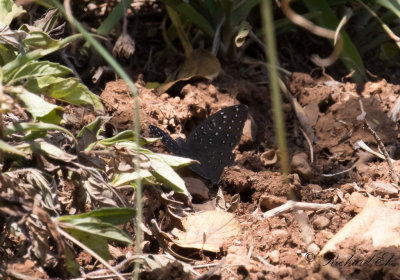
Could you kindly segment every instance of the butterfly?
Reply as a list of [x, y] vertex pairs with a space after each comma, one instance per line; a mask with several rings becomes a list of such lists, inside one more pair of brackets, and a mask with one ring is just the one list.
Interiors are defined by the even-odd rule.
[[236, 156], [231, 152], [238, 144], [240, 140], [245, 122], [248, 114], [248, 107], [245, 105], [234, 105], [220, 110], [203, 121], [192, 131], [185, 142], [182, 138], [172, 139], [169, 134], [157, 127], [150, 125], [149, 128], [152, 135], [156, 137], [160, 137], [162, 142], [170, 152], [178, 156], [194, 159], [201, 163], [188, 165], [190, 169], [204, 178], [210, 180], [213, 184], [217, 184], [223, 171], [224, 167], [232, 165]]

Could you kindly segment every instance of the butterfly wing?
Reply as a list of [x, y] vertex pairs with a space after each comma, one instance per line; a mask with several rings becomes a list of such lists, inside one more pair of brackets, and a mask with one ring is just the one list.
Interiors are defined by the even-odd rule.
[[245, 121], [247, 120], [248, 109], [246, 105], [235, 105], [223, 109], [214, 114], [199, 124], [191, 133], [188, 138], [187, 143], [192, 149], [201, 151], [205, 149], [220, 150], [220, 149], [232, 151], [235, 146], [239, 143], [242, 133]]
[[248, 110], [247, 105], [236, 105], [222, 109], [199, 124], [188, 137], [187, 144], [188, 148], [191, 152], [192, 158], [196, 159], [202, 164], [198, 165], [190, 165], [191, 169], [200, 175], [210, 180], [214, 183], [218, 182], [221, 174], [225, 166], [229, 166], [233, 164], [235, 156], [232, 152], [233, 148], [239, 143], [245, 122], [247, 118]]
[[236, 105], [222, 109], [199, 124], [191, 133], [188, 138], [187, 142], [181, 141], [176, 141], [169, 136], [169, 134], [154, 126], [149, 126], [151, 133], [156, 137], [161, 137], [163, 143], [167, 148], [171, 152], [178, 156], [187, 157], [198, 160], [201, 164], [193, 164], [189, 166], [190, 169], [205, 178], [210, 180], [213, 184], [217, 184], [225, 166], [229, 166], [233, 164], [235, 156], [232, 152], [233, 148], [239, 143], [245, 122], [247, 118], [248, 110], [247, 105]]
[[151, 133], [154, 137], [160, 137], [162, 142], [167, 148], [169, 151], [176, 155], [181, 156], [185, 156], [182, 148], [180, 144], [172, 138], [171, 139], [170, 135], [159, 128], [155, 126], [149, 124], [149, 128]]
[[233, 164], [235, 156], [231, 151], [205, 151], [197, 155], [197, 157], [192, 157], [198, 160], [202, 164], [193, 164], [189, 166], [190, 169], [198, 174], [204, 178], [210, 180], [213, 184], [217, 184], [220, 180], [220, 177], [223, 171], [225, 166], [229, 166]]

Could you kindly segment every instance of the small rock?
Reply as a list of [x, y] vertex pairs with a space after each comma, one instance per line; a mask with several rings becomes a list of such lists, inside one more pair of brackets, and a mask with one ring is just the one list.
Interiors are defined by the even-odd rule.
[[308, 184], [307, 187], [313, 192], [317, 193], [322, 191], [322, 187], [316, 184]]
[[174, 100], [175, 103], [179, 104], [181, 100], [179, 96], [175, 96], [173, 100]]
[[182, 179], [184, 179], [187, 189], [191, 195], [192, 195], [194, 200], [201, 201], [203, 201], [208, 200], [209, 196], [209, 190], [208, 188], [202, 180], [196, 178], [190, 177], [185, 177]]
[[310, 253], [314, 254], [316, 256], [319, 252], [321, 250], [317, 244], [313, 243], [311, 243], [307, 248], [307, 252]]
[[310, 166], [308, 162], [308, 158], [307, 154], [303, 153], [299, 153], [295, 155], [294, 155], [291, 162], [291, 167], [294, 172], [299, 174], [300, 178], [304, 179], [308, 180], [307, 179], [311, 178], [312, 174], [312, 171]]
[[378, 195], [394, 195], [398, 194], [398, 190], [393, 184], [381, 181], [376, 181], [369, 183], [366, 187], [366, 188], [370, 188], [372, 190], [369, 192], [372, 192]]
[[244, 126], [242, 136], [240, 141], [240, 145], [243, 145], [248, 146], [254, 143], [255, 141], [255, 137], [257, 129], [257, 127], [255, 123], [251, 117], [249, 117], [246, 121]]
[[276, 264], [280, 261], [279, 260], [280, 255], [278, 250], [275, 250], [271, 252], [268, 255], [269, 259], [271, 263], [272, 264]]
[[348, 198], [349, 203], [354, 206], [359, 208], [363, 208], [364, 207], [366, 202], [368, 198], [362, 195], [361, 193], [357, 192], [353, 192]]
[[318, 216], [313, 222], [313, 226], [318, 229], [322, 229], [329, 225], [330, 221], [330, 220], [323, 216]]
[[249, 259], [247, 256], [247, 251], [246, 247], [242, 246], [230, 246], [227, 253], [226, 260], [226, 264], [237, 265], [245, 265], [249, 263]]
[[286, 241], [288, 238], [288, 234], [287, 230], [281, 229], [275, 229], [270, 232], [272, 240], [277, 241], [277, 240]]
[[354, 187], [353, 184], [345, 184], [340, 187], [340, 188], [343, 193], [352, 193], [354, 191]]
[[283, 204], [287, 201], [286, 198], [282, 197], [279, 197], [271, 195], [262, 195], [259, 202], [259, 206], [267, 210], [269, 210], [277, 207]]

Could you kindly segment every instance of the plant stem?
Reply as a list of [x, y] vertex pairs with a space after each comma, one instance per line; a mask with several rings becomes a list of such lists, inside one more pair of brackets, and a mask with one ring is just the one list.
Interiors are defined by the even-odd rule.
[[277, 59], [276, 42], [275, 43], [274, 29], [271, 0], [261, 0], [261, 13], [263, 21], [264, 40], [266, 44], [266, 55], [268, 59], [269, 81], [273, 111], [275, 132], [277, 136], [278, 147], [280, 154], [280, 162], [282, 173], [285, 178], [289, 173], [288, 150], [287, 151], [286, 134], [284, 120], [284, 116], [282, 108], [282, 99], [279, 87], [279, 78], [277, 68], [278, 63]]

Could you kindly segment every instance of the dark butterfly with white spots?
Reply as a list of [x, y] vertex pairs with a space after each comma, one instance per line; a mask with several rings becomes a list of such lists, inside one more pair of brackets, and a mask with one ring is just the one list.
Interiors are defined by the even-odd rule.
[[203, 121], [192, 131], [188, 137], [186, 142], [181, 138], [177, 138], [176, 141], [170, 137], [168, 133], [155, 126], [149, 125], [151, 134], [156, 137], [161, 137], [162, 143], [166, 146], [169, 151], [178, 156], [194, 159], [200, 162], [200, 164], [193, 164], [188, 167], [204, 178], [210, 180], [213, 184], [217, 184], [220, 180], [221, 175], [225, 166], [229, 166], [233, 164], [235, 156], [232, 152], [235, 146], [239, 143], [248, 113], [248, 107], [245, 105], [235, 105], [223, 109], [214, 114]]

